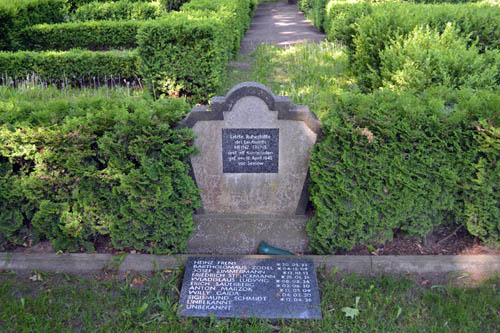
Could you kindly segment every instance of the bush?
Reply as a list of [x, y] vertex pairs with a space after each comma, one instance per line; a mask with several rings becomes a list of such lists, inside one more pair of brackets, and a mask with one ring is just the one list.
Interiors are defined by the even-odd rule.
[[499, 154], [495, 150], [500, 140], [479, 126], [486, 123], [496, 130], [500, 121], [498, 113], [500, 98], [498, 92], [436, 88], [417, 96], [409, 92], [398, 93], [386, 90], [367, 95], [349, 93], [340, 96], [330, 109], [335, 110], [323, 119], [323, 139], [313, 149], [310, 168], [312, 185], [310, 191], [316, 214], [308, 223], [307, 231], [311, 239], [311, 246], [320, 253], [331, 253], [341, 249], [352, 249], [355, 244], [371, 241], [383, 241], [391, 239], [394, 231], [402, 231], [410, 235], [425, 236], [433, 227], [452, 221], [465, 224], [467, 214], [467, 226], [470, 231], [486, 240], [498, 241], [500, 234], [498, 214], [500, 208], [497, 190], [500, 169], [495, 165]]
[[210, 0], [192, 0], [181, 7], [181, 10], [186, 12], [193, 11], [205, 11], [207, 15], [216, 15], [220, 12], [223, 11], [232, 16], [230, 21], [232, 33], [234, 34], [234, 47], [233, 51], [234, 55], [238, 55], [241, 40], [250, 26], [253, 13], [256, 7], [255, 1], [251, 0], [220, 0], [216, 1]]
[[163, 10], [158, 3], [132, 2], [129, 0], [122, 0], [117, 2], [108, 2], [104, 3], [98, 2], [92, 2], [78, 8], [71, 17], [73, 21], [111, 20], [141, 20], [154, 19], [162, 15], [164, 11]]
[[[356, 32], [356, 22], [362, 17], [371, 13], [373, 6], [366, 2], [352, 2], [333, 0], [327, 3], [326, 11], [323, 26], [327, 39], [331, 41], [338, 41], [348, 46], [353, 44], [353, 38]], [[352, 46], [351, 48], [347, 50], [352, 50]]]
[[48, 24], [36, 25], [23, 30], [20, 35], [17, 45], [19, 50], [68, 50], [74, 48], [97, 50], [122, 49], [137, 47], [137, 31], [144, 23], [144, 21], [130, 21], [93, 21], [76, 23]]
[[189, 0], [160, 0], [160, 3], [165, 10], [170, 11], [178, 11], [184, 3], [189, 2]]
[[[399, 36], [384, 50], [380, 54], [381, 64], [380, 69], [382, 82], [382, 86], [394, 90], [411, 89], [422, 91], [432, 86], [439, 85], [455, 88], [463, 87], [480, 88], [487, 88], [500, 85], [500, 50], [486, 50], [486, 53], [480, 54], [475, 42], [468, 46], [469, 40], [461, 36], [454, 26], [449, 24], [442, 34], [432, 29], [418, 27], [406, 37]], [[376, 82], [376, 78], [371, 81]]]
[[472, 41], [477, 41], [477, 46], [482, 52], [489, 48], [494, 49], [500, 48], [500, 8], [470, 4], [456, 5], [449, 4], [435, 5], [420, 5], [391, 3], [373, 6], [371, 15], [364, 16], [358, 20], [355, 35], [353, 39], [353, 45], [347, 45], [352, 48], [353, 60], [352, 65], [359, 77], [361, 85], [368, 90], [377, 88], [380, 84], [380, 53], [398, 36], [408, 34], [419, 26], [428, 26], [442, 33], [449, 22], [454, 23], [464, 37], [470, 37]]
[[208, 2], [204, 0], [196, 0], [183, 6], [180, 12], [171, 12], [162, 19], [146, 23], [138, 35], [140, 71], [141, 75], [146, 81], [156, 97], [163, 95], [178, 96], [183, 95], [196, 102], [206, 102], [217, 90], [223, 83], [226, 73], [226, 68], [229, 61], [239, 48], [239, 39], [248, 27], [255, 7], [254, 1], [240, 0], [236, 2], [225, 0], [217, 0]]
[[299, 0], [298, 3], [298, 8], [307, 15], [310, 15], [310, 11], [312, 10], [314, 0]]
[[[46, 101], [7, 100], [0, 104], [0, 155], [2, 170], [0, 181], [17, 191], [7, 193], [7, 202], [15, 202], [19, 205], [10, 206], [1, 215], [14, 216], [14, 220], [1, 218], [0, 223], [0, 237], [12, 239], [23, 228], [29, 228], [32, 234], [50, 239], [55, 249], [74, 251], [84, 247], [91, 251], [94, 239], [100, 235], [108, 235], [116, 248], [131, 248], [156, 253], [180, 252], [184, 249], [186, 241], [193, 229], [192, 214], [198, 203], [196, 186], [188, 173], [188, 157], [194, 150], [191, 132], [174, 130], [174, 126], [190, 107], [181, 100], [164, 100], [153, 102], [142, 99], [124, 97], [119, 99], [81, 97]], [[6, 193], [3, 186], [0, 195], [5, 199]]]
[[[87, 5], [87, 4], [96, 2], [105, 3], [121, 1], [122, 0], [67, 0], [67, 2], [70, 8], [71, 13], [72, 12], [83, 6]], [[127, 0], [130, 2], [150, 2], [153, 0]]]
[[56, 23], [63, 22], [68, 11], [66, 0], [19, 0], [14, 2], [0, 1], [0, 50], [11, 50], [13, 41], [21, 30], [29, 26], [44, 23]]
[[328, 0], [313, 0], [313, 6], [311, 11], [312, 15], [312, 20], [314, 25], [318, 30], [323, 32], [325, 31], [324, 27], [324, 23], [326, 12], [326, 5]]
[[84, 86], [99, 83], [118, 82], [119, 85], [121, 80], [132, 82], [137, 80], [137, 55], [135, 52], [123, 51], [95, 52], [83, 50], [70, 50], [72, 51], [54, 52], [56, 51], [38, 52], [21, 51], [15, 52], [0, 52], [0, 73], [2, 73], [0, 80], [3, 84], [8, 84], [14, 82], [18, 79], [25, 79], [29, 76], [36, 76], [41, 82], [60, 85]]

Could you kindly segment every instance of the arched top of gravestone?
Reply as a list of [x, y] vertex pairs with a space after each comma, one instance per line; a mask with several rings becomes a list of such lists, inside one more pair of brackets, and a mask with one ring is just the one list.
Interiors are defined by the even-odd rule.
[[292, 120], [303, 121], [315, 134], [320, 134], [321, 124], [311, 112], [307, 106], [300, 105], [292, 106], [289, 97], [285, 96], [275, 96], [269, 88], [262, 84], [257, 82], [245, 82], [239, 84], [229, 91], [225, 97], [219, 96], [211, 98], [211, 106], [195, 106], [185, 119], [179, 126], [191, 128], [199, 121], [224, 120], [223, 112], [230, 112], [235, 104], [242, 98], [250, 96], [258, 97], [265, 102], [269, 110], [278, 112], [278, 120]]

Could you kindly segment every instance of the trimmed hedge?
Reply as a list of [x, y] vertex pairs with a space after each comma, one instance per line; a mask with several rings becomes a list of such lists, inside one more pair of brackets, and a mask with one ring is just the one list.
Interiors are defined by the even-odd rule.
[[164, 10], [159, 3], [136, 2], [132, 2], [129, 0], [123, 0], [116, 2], [93, 2], [79, 7], [71, 16], [72, 21], [112, 20], [141, 20], [154, 19], [164, 14]]
[[[116, 2], [122, 0], [66, 0], [70, 8], [70, 11], [74, 11], [81, 7], [90, 3], [98, 2], [103, 3]], [[134, 2], [150, 2], [153, 0], [129, 0], [127, 1]]]
[[68, 50], [74, 48], [94, 50], [125, 49], [135, 48], [137, 45], [137, 33], [139, 29], [146, 21], [138, 21], [131, 20], [127, 21], [94, 21], [74, 23], [50, 24], [37, 25], [24, 29], [20, 34], [17, 46], [18, 50]]
[[177, 11], [181, 8], [184, 3], [191, 1], [189, 0], [160, 0], [160, 3], [165, 10], [170, 11]]
[[191, 0], [191, 1], [182, 6], [181, 10], [186, 12], [193, 11], [206, 11], [208, 15], [216, 15], [216, 13], [223, 11], [229, 11], [233, 16], [231, 21], [232, 25], [232, 32], [235, 36], [234, 45], [234, 55], [237, 55], [239, 50], [241, 40], [250, 26], [253, 13], [257, 6], [257, 2], [253, 0], [220, 0], [216, 1], [210, 0]]
[[452, 24], [449, 24], [442, 34], [432, 29], [418, 27], [406, 37], [399, 36], [384, 50], [379, 54], [381, 61], [380, 69], [382, 82], [380, 86], [395, 90], [412, 89], [418, 91], [422, 91], [429, 87], [441, 85], [454, 88], [466, 87], [477, 88], [488, 88], [500, 85], [500, 50], [488, 50], [484, 53], [480, 53], [476, 42], [469, 46], [470, 41], [462, 37]]
[[94, 239], [100, 235], [109, 235], [113, 246], [120, 249], [128, 248], [155, 253], [181, 253], [193, 229], [192, 213], [198, 205], [198, 191], [188, 172], [188, 157], [194, 150], [191, 131], [172, 129], [190, 107], [181, 100], [163, 100], [155, 102], [134, 98], [78, 97], [45, 101], [3, 100], [0, 104], [0, 204], [3, 208], [0, 212], [0, 244], [19, 243], [26, 235], [31, 239], [49, 239], [56, 250], [79, 251], [82, 247], [92, 251]]
[[380, 53], [399, 35], [406, 35], [419, 26], [428, 26], [442, 33], [449, 22], [454, 23], [463, 36], [470, 37], [471, 41], [477, 40], [477, 45], [482, 52], [488, 48], [493, 49], [500, 49], [500, 8], [488, 6], [480, 6], [472, 4], [453, 5], [449, 4], [433, 5], [394, 4], [373, 5], [372, 14], [364, 16], [358, 20], [353, 45], [347, 45], [353, 48], [352, 66], [360, 78], [361, 85], [367, 89], [377, 89], [380, 85]]
[[355, 244], [392, 239], [393, 232], [400, 230], [410, 235], [425, 236], [434, 227], [450, 221], [461, 223], [472, 233], [488, 243], [500, 246], [500, 193], [499, 189], [500, 169], [498, 165], [500, 138], [498, 130], [500, 123], [500, 91], [460, 90], [434, 88], [417, 96], [410, 92], [379, 91], [368, 95], [349, 93], [339, 96], [331, 107], [334, 111], [323, 118], [323, 138], [313, 149], [310, 167], [312, 185], [310, 191], [316, 214], [307, 226], [312, 248], [321, 253], [331, 253], [341, 249], [352, 249]]
[[12, 43], [20, 31], [28, 26], [45, 23], [56, 23], [63, 22], [68, 11], [66, 0], [27, 0], [5, 1], [0, 1], [0, 50], [13, 50]]
[[135, 52], [123, 51], [95, 52], [83, 50], [70, 50], [72, 51], [54, 52], [56, 51], [36, 52], [23, 51], [13, 52], [0, 52], [0, 71], [1, 75], [0, 82], [4, 84], [31, 76], [36, 75], [41, 82], [60, 85], [67, 84], [75, 86], [85, 86], [96, 82], [105, 84], [112, 81], [116, 81], [119, 85], [123, 79], [130, 83], [137, 80], [137, 55]]
[[[240, 0], [236, 2], [225, 0], [217, 0], [209, 2], [202, 0], [195, 0], [183, 6], [180, 12], [171, 12], [162, 19], [146, 23], [140, 30], [138, 36], [138, 52], [140, 60], [140, 73], [157, 98], [162, 95], [179, 96], [187, 96], [191, 101], [202, 102], [207, 101], [217, 90], [222, 84], [226, 74], [226, 68], [229, 61], [239, 48], [239, 40], [249, 26], [250, 19], [255, 7], [255, 0]], [[204, 8], [207, 10], [197, 10], [193, 8]]]

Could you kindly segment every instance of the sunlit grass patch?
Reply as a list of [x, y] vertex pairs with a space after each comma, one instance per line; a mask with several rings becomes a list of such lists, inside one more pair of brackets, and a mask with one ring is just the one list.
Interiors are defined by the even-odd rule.
[[253, 72], [250, 78], [254, 81], [260, 82], [268, 86], [278, 95], [289, 96], [295, 104], [301, 104], [308, 105], [315, 114], [319, 117], [330, 110], [331, 101], [339, 94], [345, 91], [357, 89], [356, 80], [349, 70], [349, 59], [344, 47], [335, 43], [324, 42], [319, 44], [300, 44], [285, 49], [274, 46], [262, 45], [255, 52], [255, 64]]

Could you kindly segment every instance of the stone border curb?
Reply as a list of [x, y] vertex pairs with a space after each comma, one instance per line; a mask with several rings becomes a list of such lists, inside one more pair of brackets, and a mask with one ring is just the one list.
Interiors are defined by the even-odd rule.
[[[308, 258], [314, 261], [316, 268], [323, 267], [329, 270], [337, 269], [339, 272], [365, 274], [399, 274], [412, 273], [416, 274], [461, 272], [476, 275], [487, 275], [500, 274], [500, 255], [461, 255], [439, 256], [328, 256], [304, 255], [296, 258]], [[117, 255], [109, 254], [32, 254], [0, 252], [0, 270], [32, 271], [31, 270], [72, 273], [87, 273], [98, 272], [108, 269], [124, 273], [128, 271], [132, 271], [145, 273], [157, 270], [175, 269], [183, 266], [188, 257], [194, 255], [168, 255], [158, 256], [154, 255], [134, 254]], [[275, 258], [280, 256], [252, 255], [229, 255], [220, 257]], [[214, 257], [213, 255], [195, 255], [199, 256]]]

